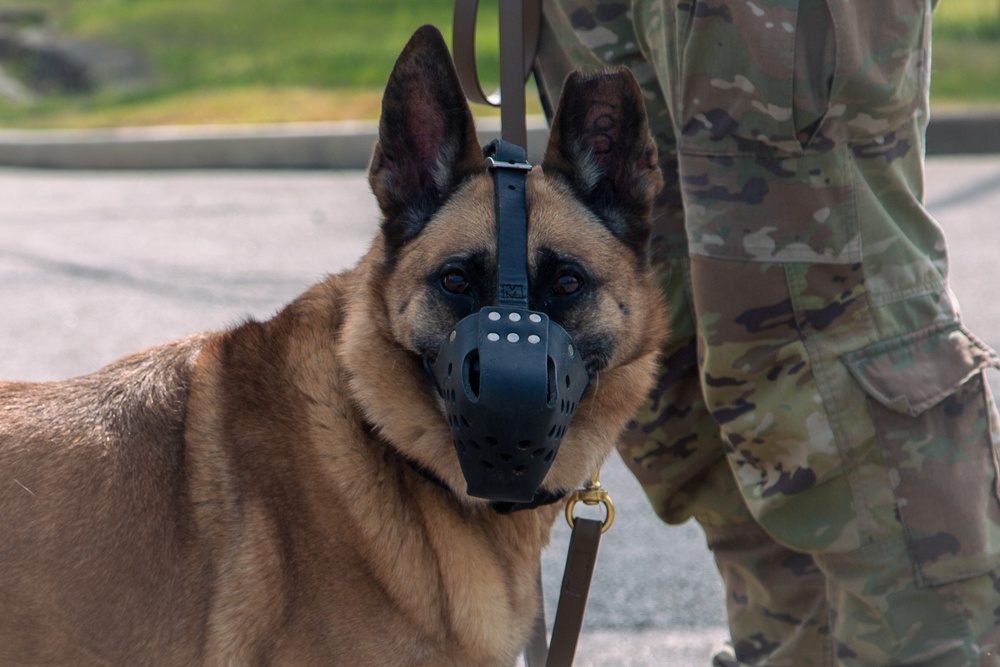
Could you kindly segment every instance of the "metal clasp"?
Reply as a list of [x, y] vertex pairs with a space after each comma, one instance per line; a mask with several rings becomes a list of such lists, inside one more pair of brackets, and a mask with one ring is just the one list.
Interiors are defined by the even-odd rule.
[[497, 169], [508, 169], [522, 171], [531, 171], [533, 167], [529, 162], [514, 162], [503, 160], [498, 160], [491, 156], [487, 156], [485, 159], [487, 167], [491, 172]]
[[608, 530], [614, 521], [615, 513], [614, 505], [607, 490], [602, 485], [599, 479], [599, 470], [593, 473], [590, 481], [586, 486], [571, 493], [567, 502], [565, 513], [567, 521], [571, 529], [575, 527], [575, 519], [573, 511], [577, 503], [581, 502], [589, 506], [604, 505], [606, 515], [601, 527], [602, 534]]

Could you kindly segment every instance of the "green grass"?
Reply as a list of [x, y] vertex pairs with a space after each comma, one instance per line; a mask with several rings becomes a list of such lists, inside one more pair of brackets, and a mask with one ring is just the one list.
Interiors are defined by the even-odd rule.
[[934, 17], [933, 27], [931, 96], [932, 104], [941, 107], [971, 107], [975, 106], [1000, 107], [1000, 0], [941, 0]]
[[[172, 91], [211, 86], [278, 85], [347, 88], [380, 87], [402, 46], [417, 27], [427, 22], [437, 24], [450, 40], [451, 0], [250, 0], [36, 0], [32, 3], [47, 7], [58, 17], [61, 30], [75, 36], [112, 42], [145, 54], [156, 64], [160, 76], [158, 88]], [[496, 46], [487, 38], [484, 24], [483, 50]]]
[[[381, 90], [396, 57], [414, 30], [425, 22], [439, 26], [450, 44], [452, 1], [444, 0], [204, 0], [14, 0], [23, 6], [44, 7], [55, 17], [60, 33], [110, 43], [142, 54], [154, 65], [155, 79], [151, 84], [128, 91], [107, 91], [92, 97], [66, 96], [24, 106], [0, 102], [0, 124], [25, 127], [204, 122], [255, 122], [376, 117]], [[481, 3], [478, 38], [479, 68], [485, 81], [497, 81], [496, 0]]]
[[990, 41], [1000, 40], [1000, 0], [940, 0], [934, 19], [934, 36], [936, 40], [949, 41], [959, 40]]
[[[452, 0], [84, 0], [7, 0], [4, 5], [44, 7], [55, 17], [60, 33], [116, 44], [143, 54], [153, 65], [156, 75], [151, 84], [132, 90], [110, 90], [91, 97], [59, 97], [21, 106], [0, 102], [0, 125], [11, 127], [82, 127], [179, 123], [303, 121], [377, 117], [380, 92], [394, 60], [411, 33], [422, 23], [436, 23], [450, 42]], [[932, 103], [938, 106], [1000, 105], [1000, 0], [942, 0], [935, 16]], [[496, 0], [483, 0], [478, 34], [479, 68], [487, 80], [496, 81]]]

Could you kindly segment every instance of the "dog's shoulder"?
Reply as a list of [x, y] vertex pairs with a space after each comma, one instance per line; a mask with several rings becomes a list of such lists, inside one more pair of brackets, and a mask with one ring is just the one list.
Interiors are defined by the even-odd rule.
[[307, 290], [267, 321], [248, 320], [207, 340], [195, 366], [191, 386], [186, 424], [189, 452], [210, 448], [227, 461], [227, 465], [269, 476], [283, 457], [293, 457], [302, 453], [304, 442], [309, 440], [308, 425], [315, 410], [340, 414], [353, 414], [347, 405], [345, 372], [337, 358], [348, 306], [352, 294], [358, 291], [355, 271], [329, 277]]
[[329, 369], [329, 360], [325, 358], [332, 354], [340, 339], [346, 316], [347, 303], [356, 283], [354, 271], [328, 277], [323, 281], [311, 287], [283, 308], [272, 318], [262, 321], [250, 319], [216, 336], [206, 345], [198, 365], [200, 371], [221, 375], [233, 388], [239, 386], [249, 391], [259, 391], [263, 388], [261, 381], [265, 379], [276, 381], [290, 373], [300, 372], [302, 366], [314, 367], [318, 364]]

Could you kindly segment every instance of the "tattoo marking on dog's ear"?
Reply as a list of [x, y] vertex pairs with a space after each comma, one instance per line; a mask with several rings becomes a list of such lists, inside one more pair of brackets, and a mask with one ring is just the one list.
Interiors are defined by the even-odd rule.
[[604, 223], [615, 236], [628, 245], [643, 259], [647, 257], [651, 226], [649, 219], [654, 199], [663, 183], [657, 162], [657, 149], [649, 133], [641, 90], [630, 72], [625, 67], [586, 75], [576, 71], [566, 79], [542, 165], [545, 172], [556, 176], [568, 184], [574, 192]]
[[589, 99], [584, 101], [588, 111], [586, 115], [588, 119], [583, 139], [591, 147], [593, 160], [591, 173], [587, 174], [589, 185], [593, 188], [601, 175], [597, 167], [606, 163], [615, 147], [618, 122], [616, 116], [619, 111], [617, 106], [608, 102], [597, 99]]
[[417, 30], [400, 55], [390, 75], [383, 99], [378, 138], [369, 169], [369, 183], [383, 213], [382, 230], [390, 256], [419, 233], [435, 213], [466, 178], [485, 169], [472, 117], [444, 39], [435, 27], [427, 25]]

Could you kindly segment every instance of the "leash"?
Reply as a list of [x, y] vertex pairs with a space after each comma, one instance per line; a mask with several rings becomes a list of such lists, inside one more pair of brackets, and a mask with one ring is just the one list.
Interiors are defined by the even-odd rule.
[[[571, 494], [566, 506], [566, 519], [572, 531], [548, 655], [546, 661], [533, 663], [529, 661], [527, 650], [525, 656], [528, 667], [570, 667], [574, 659], [582, 624], [601, 536], [610, 528], [615, 516], [614, 506], [606, 489], [602, 487], [596, 471], [589, 484]], [[578, 501], [590, 506], [601, 504], [605, 507], [606, 515], [603, 521], [573, 516], [573, 510]], [[544, 603], [540, 611], [541, 633], [536, 629], [528, 648], [536, 644], [545, 645]]]
[[[614, 520], [614, 506], [607, 491], [602, 487], [596, 471], [589, 485], [572, 493], [566, 506], [566, 518], [572, 530], [553, 629], [551, 643], [547, 642], [547, 635], [541, 573], [539, 568], [538, 588], [539, 594], [539, 609], [533, 624], [532, 634], [524, 651], [525, 667], [572, 667], [578, 642], [601, 537], [610, 527]], [[573, 510], [578, 501], [588, 505], [604, 504], [606, 515], [603, 521], [573, 516]]]
[[[526, 147], [525, 83], [533, 68], [541, 21], [541, 0], [499, 0], [500, 92], [487, 96], [480, 83], [475, 58], [475, 31], [479, 0], [456, 0], [453, 21], [453, 58], [462, 87], [470, 101], [501, 108], [501, 138], [518, 148]], [[540, 567], [538, 583], [539, 610], [534, 621], [532, 634], [524, 653], [526, 667], [571, 667], [574, 659], [601, 537], [614, 520], [614, 506], [595, 472], [589, 484], [571, 494], [566, 504], [566, 518], [572, 530], [550, 645], [547, 639], [545, 614]], [[603, 521], [574, 517], [573, 510], [579, 501], [587, 505], [605, 505], [606, 515]], [[509, 164], [496, 163], [497, 173], [516, 171], [517, 159]], [[515, 175], [523, 180], [523, 172]]]
[[459, 79], [467, 97], [471, 102], [501, 108], [501, 138], [526, 149], [526, 136], [525, 83], [532, 70], [536, 54], [541, 20], [541, 0], [498, 0], [500, 53], [500, 91], [487, 96], [480, 83], [475, 56], [475, 33], [479, 0], [456, 0], [453, 18], [453, 55]]

